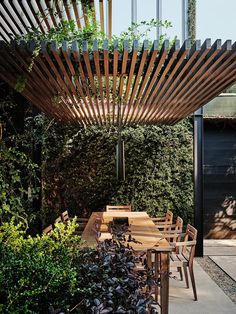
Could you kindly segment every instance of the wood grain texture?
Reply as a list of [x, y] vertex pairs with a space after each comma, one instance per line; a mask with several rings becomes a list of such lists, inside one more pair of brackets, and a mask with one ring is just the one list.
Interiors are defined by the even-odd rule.
[[219, 39], [212, 46], [210, 40], [206, 40], [202, 45], [197, 40], [191, 48], [187, 40], [180, 48], [178, 40], [169, 50], [169, 42], [165, 41], [160, 49], [156, 40], [150, 50], [147, 41], [141, 47], [136, 40], [130, 48], [128, 42], [124, 40], [122, 54], [118, 49], [118, 41], [114, 41], [114, 46], [110, 48], [108, 40], [104, 40], [103, 49], [98, 49], [98, 42], [94, 41], [92, 46], [86, 42], [79, 44], [76, 40], [70, 46], [65, 40], [60, 46], [55, 42], [43, 42], [38, 56], [32, 61], [32, 55], [36, 44], [23, 42], [18, 45], [8, 45], [2, 40], [0, 44], [0, 48], [6, 58], [2, 56], [0, 64], [4, 67], [4, 80], [14, 87], [21, 76], [26, 78], [25, 90], [21, 92], [26, 94], [33, 104], [60, 121], [69, 121], [83, 125], [118, 123], [118, 104], [121, 103], [121, 119], [123, 125], [136, 123], [149, 124], [173, 124], [190, 115], [199, 108], [221, 93], [226, 88], [236, 82], [236, 43], [232, 44], [228, 40], [222, 45]]

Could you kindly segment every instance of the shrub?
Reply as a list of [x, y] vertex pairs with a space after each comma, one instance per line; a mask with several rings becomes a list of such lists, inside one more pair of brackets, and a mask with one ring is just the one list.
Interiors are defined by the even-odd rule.
[[148, 277], [145, 271], [138, 273], [135, 269], [135, 263], [137, 259], [132, 250], [113, 240], [107, 240], [99, 244], [97, 248], [81, 248], [80, 237], [73, 235], [76, 227], [75, 220], [67, 225], [57, 224], [53, 232], [47, 235], [32, 237], [27, 237], [21, 225], [15, 226], [13, 222], [3, 224], [0, 228], [0, 312], [8, 314], [23, 314], [70, 313], [130, 313], [147, 313], [146, 308], [154, 300], [147, 294], [143, 294], [141, 289], [146, 286]]
[[79, 254], [80, 238], [72, 235], [75, 228], [75, 223], [70, 223], [66, 229], [64, 224], [58, 224], [54, 231], [49, 237], [45, 235], [33, 237], [29, 236], [27, 238], [20, 224], [16, 226], [12, 223], [4, 223], [0, 228], [0, 313], [47, 313], [50, 305], [67, 309], [68, 305], [68, 301], [75, 291], [76, 281], [76, 272], [74, 268], [74, 262]]

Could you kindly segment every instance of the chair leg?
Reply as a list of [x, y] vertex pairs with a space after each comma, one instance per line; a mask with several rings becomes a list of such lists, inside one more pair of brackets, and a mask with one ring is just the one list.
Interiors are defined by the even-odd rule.
[[189, 267], [189, 271], [192, 285], [194, 297], [195, 302], [196, 301], [198, 300], [197, 297], [196, 287], [194, 274], [193, 269], [193, 267]]
[[179, 272], [180, 276], [180, 280], [183, 281], [183, 275], [182, 268], [181, 267], [177, 267], [177, 271]]
[[189, 288], [189, 282], [188, 277], [187, 266], [185, 265], [183, 266], [185, 278], [186, 283], [186, 287]]

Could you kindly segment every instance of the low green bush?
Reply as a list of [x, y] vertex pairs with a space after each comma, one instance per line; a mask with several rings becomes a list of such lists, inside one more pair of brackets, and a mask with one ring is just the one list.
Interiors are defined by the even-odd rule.
[[27, 237], [20, 224], [16, 226], [12, 223], [4, 223], [0, 228], [0, 312], [13, 314], [22, 313], [47, 313], [50, 305], [66, 309], [68, 308], [68, 301], [76, 291], [76, 279], [77, 273], [74, 267], [75, 261], [80, 253], [80, 237], [74, 236], [75, 222], [69, 223], [66, 229], [64, 224], [59, 224], [49, 237], [45, 235], [33, 237], [29, 236]]
[[66, 225], [58, 223], [51, 234], [33, 237], [27, 236], [21, 225], [15, 226], [13, 222], [3, 224], [0, 228], [0, 313], [9, 314], [35, 314], [78, 313], [83, 314], [88, 313], [117, 313], [142, 314], [147, 313], [147, 308], [153, 301], [149, 294], [143, 294], [141, 289], [147, 285], [148, 273], [135, 271], [135, 263], [137, 259], [132, 250], [119, 242], [112, 240], [103, 241], [95, 248], [82, 248], [80, 237], [74, 235], [76, 225], [74, 220]]

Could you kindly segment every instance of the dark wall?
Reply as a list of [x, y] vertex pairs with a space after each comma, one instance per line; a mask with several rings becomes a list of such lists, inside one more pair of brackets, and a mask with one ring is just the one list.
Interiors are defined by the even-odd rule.
[[[204, 233], [206, 238], [236, 238], [236, 206], [234, 206], [233, 199], [236, 198], [236, 122], [228, 121], [227, 120], [220, 122], [215, 120], [213, 121], [205, 120], [204, 123]], [[227, 197], [227, 201], [222, 205], [222, 204]]]

